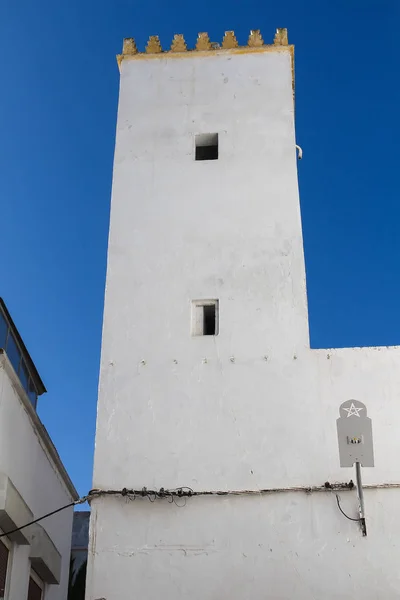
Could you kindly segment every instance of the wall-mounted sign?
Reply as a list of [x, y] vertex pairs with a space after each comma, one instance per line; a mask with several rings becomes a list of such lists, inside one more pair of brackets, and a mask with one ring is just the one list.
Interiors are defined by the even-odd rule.
[[339, 412], [340, 416], [337, 420], [337, 428], [339, 449], [340, 463], [340, 467], [352, 467], [354, 463], [358, 462], [364, 467], [374, 467], [374, 462], [371, 419], [367, 415], [367, 410], [365, 404], [357, 400], [348, 400], [340, 406]]

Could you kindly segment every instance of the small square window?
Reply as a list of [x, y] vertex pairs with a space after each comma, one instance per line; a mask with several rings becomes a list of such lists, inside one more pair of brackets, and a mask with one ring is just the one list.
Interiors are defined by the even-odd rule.
[[192, 335], [197, 336], [214, 336], [218, 335], [219, 318], [218, 309], [218, 300], [197, 300], [192, 302]]
[[195, 160], [214, 160], [218, 159], [218, 132], [213, 134], [199, 134], [195, 136]]

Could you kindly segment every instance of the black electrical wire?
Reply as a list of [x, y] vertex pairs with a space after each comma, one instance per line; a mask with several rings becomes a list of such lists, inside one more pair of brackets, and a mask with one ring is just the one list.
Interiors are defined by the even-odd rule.
[[340, 499], [338, 494], [336, 494], [336, 498], [338, 507], [340, 511], [348, 520], [353, 521], [359, 522], [363, 520], [362, 518], [352, 518], [347, 515], [342, 509], [340, 505]]
[[[84, 503], [97, 496], [115, 495], [119, 495], [133, 499], [137, 497], [147, 497], [152, 503], [157, 499], [166, 499], [180, 507], [186, 506], [186, 499], [195, 496], [229, 496], [269, 494], [274, 492], [293, 491], [304, 491], [310, 493], [314, 491], [331, 490], [340, 488], [345, 489], [351, 489], [354, 485], [352, 481], [349, 483], [333, 484], [325, 483], [324, 486], [318, 487], [277, 488], [254, 490], [235, 490], [225, 491], [221, 490], [211, 491], [195, 491], [191, 488], [185, 486], [173, 489], [160, 488], [160, 490], [148, 490], [145, 486], [140, 490], [136, 490], [124, 488], [120, 490], [104, 490], [94, 489], [90, 491], [88, 495], [44, 515], [32, 521], [5, 533], [0, 533], [0, 538], [11, 535], [42, 520], [71, 507]], [[341, 509], [339, 495], [336, 494], [337, 503], [340, 511], [347, 519], [358, 522], [364, 520], [361, 518], [351, 518]], [[181, 499], [184, 503], [182, 504], [176, 501]]]
[[5, 533], [0, 534], [0, 538], [2, 537], [9, 536], [21, 530], [42, 520], [66, 509], [85, 502], [87, 499], [86, 497], [78, 500], [79, 501], [72, 502], [40, 517], [32, 521]]

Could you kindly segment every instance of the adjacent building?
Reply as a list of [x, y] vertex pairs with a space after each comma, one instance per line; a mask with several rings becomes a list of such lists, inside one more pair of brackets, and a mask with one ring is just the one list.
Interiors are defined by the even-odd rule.
[[85, 511], [83, 510], [74, 512], [72, 531], [71, 552], [71, 582], [73, 583], [77, 574], [81, 568], [85, 564], [87, 560], [89, 536], [89, 527], [90, 511]]
[[[294, 108], [294, 51], [284, 30], [278, 30], [273, 44], [265, 44], [259, 31], [251, 32], [247, 45], [241, 46], [231, 31], [217, 45], [203, 32], [191, 51], [181, 35], [175, 36], [171, 48], [163, 50], [157, 36], [151, 37], [144, 52], [139, 52], [133, 39], [126, 40], [119, 60], [121, 75], [113, 182], [93, 486], [86, 600], [130, 598], [192, 600], [336, 599], [397, 600], [400, 594], [400, 521], [398, 517], [400, 498], [400, 391], [400, 348], [310, 349], [298, 182]], [[354, 460], [362, 464], [365, 508], [359, 511], [361, 488], [355, 489]]]
[[[38, 397], [46, 391], [43, 383], [4, 302], [0, 298], [0, 533], [7, 533], [69, 503], [78, 499], [78, 495], [47, 432], [36, 411]], [[0, 598], [7, 600], [65, 600], [67, 596], [73, 511], [72, 507], [0, 539]]]

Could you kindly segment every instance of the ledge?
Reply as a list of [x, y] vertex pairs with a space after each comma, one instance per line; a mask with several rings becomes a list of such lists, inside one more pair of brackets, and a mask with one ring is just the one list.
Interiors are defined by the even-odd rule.
[[37, 523], [30, 526], [28, 534], [31, 546], [30, 551], [30, 558], [32, 566], [44, 582], [51, 584], [59, 584], [61, 575], [61, 556], [51, 539], [41, 525]]
[[[0, 526], [3, 531], [7, 532], [26, 524], [33, 520], [33, 514], [13, 484], [8, 476], [0, 472]], [[21, 545], [27, 545], [30, 543], [28, 534], [26, 528], [8, 536], [11, 541]]]

